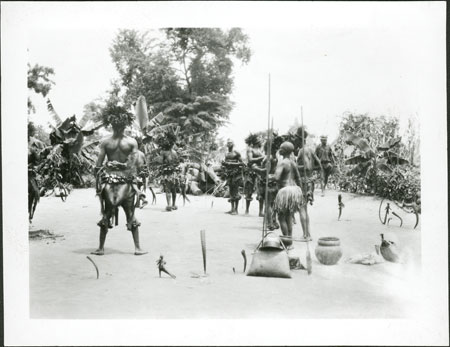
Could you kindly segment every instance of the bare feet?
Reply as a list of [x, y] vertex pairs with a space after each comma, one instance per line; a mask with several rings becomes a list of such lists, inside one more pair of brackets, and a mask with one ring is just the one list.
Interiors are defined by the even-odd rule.
[[93, 252], [91, 252], [91, 254], [96, 255], [100, 255], [100, 256], [104, 255], [104, 250], [102, 249], [98, 249]]
[[176, 210], [179, 208], [175, 205], [173, 205], [172, 208], [172, 210]]
[[143, 255], [149, 253], [146, 251], [144, 251], [140, 249], [135, 249], [135, 253], [133, 254], [138, 255]]

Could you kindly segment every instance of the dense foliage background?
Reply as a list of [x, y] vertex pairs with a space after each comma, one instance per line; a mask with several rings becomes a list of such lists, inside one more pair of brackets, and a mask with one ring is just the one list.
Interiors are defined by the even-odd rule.
[[[157, 121], [160, 129], [177, 128], [178, 144], [189, 155], [189, 160], [201, 163], [207, 161], [217, 162], [224, 158], [226, 148], [222, 140], [217, 138], [217, 130], [227, 122], [233, 106], [230, 96], [233, 89], [233, 66], [237, 63], [246, 64], [251, 58], [248, 38], [242, 30], [237, 28], [226, 30], [215, 28], [167, 28], [145, 32], [134, 30], [119, 30], [111, 45], [110, 55], [120, 78], [113, 81], [106, 97], [93, 100], [85, 105], [82, 117], [65, 124], [47, 99], [48, 109], [55, 123], [51, 132], [53, 142], [44, 128], [29, 122], [29, 130], [35, 140], [40, 141], [41, 164], [39, 168], [40, 182], [47, 190], [60, 183], [78, 187], [91, 186], [93, 182], [92, 168], [96, 154], [96, 144], [101, 137], [97, 131], [85, 131], [86, 128], [97, 129], [94, 125], [102, 122], [102, 117], [107, 105], [120, 105], [132, 111], [138, 98], [143, 95], [147, 101], [149, 118]], [[419, 129], [416, 120], [411, 116], [405, 133], [400, 138], [398, 118], [384, 116], [374, 117], [364, 114], [345, 113], [341, 118], [339, 136], [333, 145], [337, 160], [336, 172], [331, 178], [338, 188], [349, 192], [374, 194], [399, 200], [412, 200], [420, 194], [420, 174]], [[46, 97], [54, 84], [52, 77], [55, 73], [52, 68], [38, 65], [28, 67], [28, 88], [31, 93]], [[291, 127], [286, 138], [294, 141], [298, 122]], [[315, 134], [309, 133], [306, 146], [314, 146]], [[34, 113], [34, 105], [29, 97], [28, 102], [28, 114]], [[262, 138], [266, 138], [266, 130], [258, 133]]]
[[[399, 122], [397, 118], [381, 116], [377, 117], [371, 117], [366, 114], [356, 114], [348, 113], [343, 115], [340, 125], [339, 137], [334, 144], [337, 161], [337, 172], [332, 179], [341, 190], [357, 193], [367, 193], [402, 201], [409, 201], [416, 200], [420, 195], [420, 163], [418, 130], [413, 118], [409, 120], [405, 138], [399, 137]], [[351, 133], [353, 141], [348, 139]]]

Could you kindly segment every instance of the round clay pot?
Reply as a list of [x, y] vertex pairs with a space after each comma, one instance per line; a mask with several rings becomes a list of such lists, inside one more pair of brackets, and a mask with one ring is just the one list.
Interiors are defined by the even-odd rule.
[[342, 256], [342, 251], [340, 246], [340, 242], [339, 238], [333, 237], [324, 237], [318, 239], [318, 245], [315, 249], [315, 254], [320, 263], [326, 265], [335, 265], [339, 261]]

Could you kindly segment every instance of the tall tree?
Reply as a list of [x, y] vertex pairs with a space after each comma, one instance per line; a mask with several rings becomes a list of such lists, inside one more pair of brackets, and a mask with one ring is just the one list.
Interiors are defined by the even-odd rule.
[[[54, 69], [36, 64], [32, 67], [28, 63], [28, 75], [27, 82], [28, 90], [46, 97], [54, 84], [56, 83], [51, 79], [51, 75], [54, 75]], [[35, 113], [35, 108], [31, 100], [30, 96], [28, 96], [28, 114]]]
[[251, 54], [247, 45], [248, 39], [241, 29], [235, 28], [228, 30], [213, 28], [169, 28], [152, 33], [140, 33], [134, 30], [121, 30], [114, 40], [110, 52], [120, 78], [109, 98], [119, 100], [128, 108], [135, 102], [141, 94], [145, 97], [150, 108], [149, 112], [150, 118], [161, 112], [165, 114], [162, 124], [173, 124], [181, 129], [180, 135], [189, 146], [206, 149], [214, 148], [214, 141], [218, 127], [225, 123], [233, 105], [229, 98], [233, 87], [232, 67], [235, 61], [248, 62]]

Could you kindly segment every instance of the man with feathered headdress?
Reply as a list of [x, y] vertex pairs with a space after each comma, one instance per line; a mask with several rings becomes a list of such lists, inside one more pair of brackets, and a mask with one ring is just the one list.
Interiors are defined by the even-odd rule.
[[170, 212], [179, 208], [176, 205], [176, 195], [180, 188], [181, 181], [180, 180], [181, 173], [180, 158], [174, 148], [177, 141], [177, 137], [173, 131], [166, 131], [157, 138], [156, 143], [161, 150], [160, 154], [161, 162], [157, 170], [157, 177], [159, 177], [165, 193], [167, 202], [166, 211]]
[[[135, 255], [141, 255], [147, 253], [140, 248], [138, 228], [140, 224], [134, 215], [136, 195], [139, 201], [141, 193], [137, 186], [137, 178], [139, 174], [139, 166], [137, 165], [138, 151], [138, 146], [135, 139], [125, 135], [125, 128], [133, 123], [133, 115], [124, 108], [113, 103], [108, 103], [102, 113], [104, 125], [111, 125], [113, 129], [113, 134], [100, 143], [100, 151], [96, 165], [95, 171], [97, 180], [97, 193], [100, 198], [102, 213], [102, 218], [98, 224], [100, 227], [100, 243], [98, 249], [92, 253], [98, 255], [104, 255], [104, 245], [108, 229], [112, 227], [111, 219], [115, 213], [117, 224], [118, 211], [118, 207], [122, 206], [125, 212], [127, 220], [127, 229], [132, 232], [133, 239], [135, 246]], [[105, 166], [103, 163], [106, 156], [107, 160]]]
[[[252, 168], [253, 163], [257, 165], [263, 160], [264, 156], [261, 150], [261, 139], [255, 134], [250, 134], [245, 140], [245, 142], [248, 146], [247, 153], [247, 165], [244, 171], [244, 191], [246, 202], [246, 207], [245, 214], [248, 214], [251, 201], [253, 200], [252, 196], [255, 189], [257, 178], [256, 172]], [[261, 217], [261, 211], [260, 214]]]

